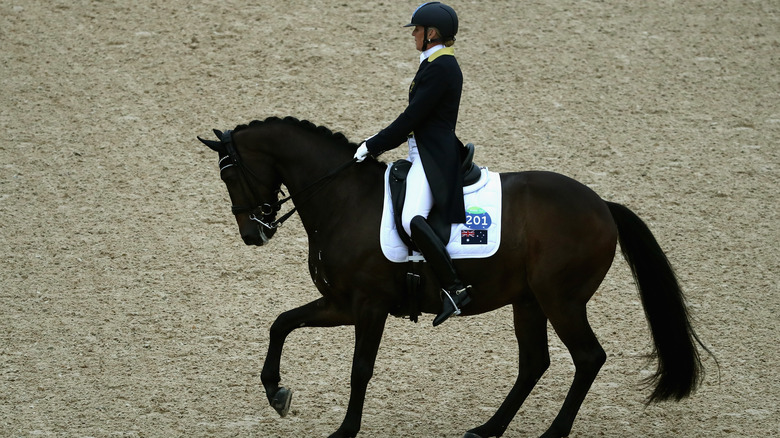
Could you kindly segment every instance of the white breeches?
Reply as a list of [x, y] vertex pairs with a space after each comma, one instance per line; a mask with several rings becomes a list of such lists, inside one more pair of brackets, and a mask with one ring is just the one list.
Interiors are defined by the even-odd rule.
[[433, 206], [434, 201], [431, 189], [420, 158], [415, 139], [412, 137], [408, 139], [409, 151], [409, 160], [413, 163], [407, 176], [405, 200], [401, 217], [402, 225], [407, 234], [411, 236], [410, 223], [414, 217], [419, 215], [427, 218]]

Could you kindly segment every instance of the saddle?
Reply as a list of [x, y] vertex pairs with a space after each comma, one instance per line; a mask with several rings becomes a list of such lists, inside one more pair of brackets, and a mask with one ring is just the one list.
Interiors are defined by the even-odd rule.
[[[393, 163], [388, 181], [390, 190], [395, 224], [402, 241], [411, 249], [417, 249], [401, 224], [401, 218], [406, 190], [406, 179], [412, 163], [408, 160], [402, 159]], [[461, 148], [461, 172], [463, 176], [463, 186], [466, 187], [479, 181], [482, 173], [480, 168], [473, 163], [475, 148], [471, 142]], [[444, 244], [450, 241], [451, 224], [443, 218], [437, 209], [433, 209], [427, 219], [429, 224]]]

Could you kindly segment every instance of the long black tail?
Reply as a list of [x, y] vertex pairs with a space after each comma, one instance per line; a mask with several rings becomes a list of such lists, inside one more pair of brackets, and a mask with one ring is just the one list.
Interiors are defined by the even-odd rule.
[[654, 344], [653, 357], [658, 358], [658, 367], [655, 373], [646, 379], [647, 384], [655, 388], [646, 403], [672, 399], [679, 400], [692, 394], [700, 384], [703, 378], [703, 366], [695, 343], [709, 353], [692, 328], [684, 296], [671, 265], [646, 224], [634, 213], [623, 205], [607, 202], [618, 229], [620, 246], [624, 257], [629, 264], [638, 288], [651, 331]]

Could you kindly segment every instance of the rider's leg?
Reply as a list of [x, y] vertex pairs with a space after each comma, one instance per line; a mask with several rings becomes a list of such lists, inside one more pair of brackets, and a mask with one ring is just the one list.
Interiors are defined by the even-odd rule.
[[441, 311], [433, 321], [433, 325], [437, 326], [453, 315], [460, 315], [462, 307], [468, 304], [471, 300], [468, 294], [469, 286], [464, 286], [460, 280], [444, 244], [422, 216], [416, 216], [411, 222], [411, 238], [422, 254], [442, 286], [442, 296], [443, 306]]
[[411, 237], [411, 230], [410, 226], [412, 219], [418, 215], [427, 218], [433, 206], [434, 202], [433, 195], [423, 167], [421, 159], [418, 157], [412, 161], [412, 164], [406, 178], [406, 190], [401, 218], [402, 225], [407, 234]]
[[451, 259], [446, 249], [445, 245], [427, 223], [426, 218], [433, 205], [433, 197], [420, 159], [415, 159], [407, 177], [407, 189], [402, 217], [402, 224], [406, 231], [425, 258], [442, 286], [443, 309], [434, 320], [433, 325], [437, 326], [453, 315], [461, 314], [459, 309], [469, 303], [470, 299], [467, 292], [468, 287], [464, 287], [458, 277]]

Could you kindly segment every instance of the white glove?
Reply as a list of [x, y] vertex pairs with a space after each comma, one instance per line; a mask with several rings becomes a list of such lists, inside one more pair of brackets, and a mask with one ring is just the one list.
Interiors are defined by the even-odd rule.
[[354, 156], [354, 158], [358, 162], [362, 162], [368, 156], [369, 152], [365, 140], [359, 147], [356, 152]]

